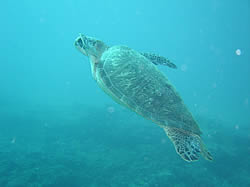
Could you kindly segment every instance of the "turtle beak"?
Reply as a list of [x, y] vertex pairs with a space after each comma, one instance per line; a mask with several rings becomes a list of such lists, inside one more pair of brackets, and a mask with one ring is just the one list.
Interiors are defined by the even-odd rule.
[[75, 45], [76, 47], [80, 47], [83, 48], [84, 46], [84, 40], [85, 36], [81, 34], [79, 34], [81, 35], [77, 37], [75, 41]]
[[74, 43], [75, 47], [82, 53], [87, 56], [88, 56], [86, 50], [85, 38], [86, 38], [84, 35], [80, 34], [81, 35], [77, 37]]
[[83, 45], [83, 42], [81, 37], [78, 37], [75, 41], [75, 46], [81, 47], [82, 49]]

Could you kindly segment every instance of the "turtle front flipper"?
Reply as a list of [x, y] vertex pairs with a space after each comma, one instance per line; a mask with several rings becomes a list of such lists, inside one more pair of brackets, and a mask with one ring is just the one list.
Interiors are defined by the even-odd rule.
[[173, 143], [175, 147], [177, 153], [186, 161], [190, 162], [198, 160], [198, 159], [201, 153], [203, 155], [205, 159], [209, 160], [213, 160], [212, 156], [211, 155], [207, 150], [201, 139], [198, 135], [185, 131], [176, 128], [168, 127], [164, 127], [164, 129], [167, 135]]
[[142, 55], [152, 62], [153, 64], [158, 65], [165, 65], [170, 67], [171, 68], [177, 69], [177, 66], [168, 59], [162, 56], [157, 55], [152, 53], [146, 53], [142, 52], [144, 53], [139, 53]]

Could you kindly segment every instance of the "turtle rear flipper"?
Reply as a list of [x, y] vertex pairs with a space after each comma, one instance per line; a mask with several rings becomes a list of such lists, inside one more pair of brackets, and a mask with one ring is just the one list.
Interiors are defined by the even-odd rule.
[[198, 160], [198, 159], [201, 153], [203, 155], [205, 159], [209, 160], [213, 160], [212, 156], [211, 155], [207, 150], [205, 146], [202, 142], [201, 138], [197, 135], [196, 134], [192, 134], [189, 132], [181, 130], [176, 128], [168, 127], [164, 127], [164, 129], [167, 135], [173, 143], [175, 147], [177, 153], [186, 161], [190, 162]]
[[165, 65], [170, 67], [171, 68], [177, 69], [177, 66], [168, 59], [162, 56], [157, 55], [152, 53], [146, 53], [142, 52], [144, 53], [139, 53], [151, 61], [153, 64], [158, 65]]

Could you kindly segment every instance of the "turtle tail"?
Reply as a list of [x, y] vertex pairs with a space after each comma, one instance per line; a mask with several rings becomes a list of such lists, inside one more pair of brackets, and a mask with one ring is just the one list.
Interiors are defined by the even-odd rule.
[[197, 161], [201, 153], [201, 156], [202, 154], [204, 158], [211, 161], [213, 159], [211, 155], [206, 148], [199, 135], [194, 134], [187, 131], [181, 130], [177, 128], [169, 127], [164, 127], [164, 129], [167, 135], [173, 143], [175, 147], [176, 151], [184, 160], [188, 162]]

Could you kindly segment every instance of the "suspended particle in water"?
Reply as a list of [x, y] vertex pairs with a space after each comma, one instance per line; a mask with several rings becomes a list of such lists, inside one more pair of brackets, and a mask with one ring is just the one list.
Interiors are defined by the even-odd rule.
[[40, 23], [44, 23], [45, 21], [46, 20], [42, 17], [40, 17], [40, 21], [39, 19]]
[[249, 103], [249, 99], [247, 97], [244, 102], [244, 103], [247, 107]]
[[16, 138], [14, 137], [11, 141], [12, 145], [13, 144], [16, 142]]
[[240, 56], [241, 55], [241, 51], [242, 50], [238, 49], [235, 51], [236, 55]]
[[115, 108], [111, 106], [107, 108], [107, 111], [112, 114], [113, 113], [115, 112]]
[[212, 88], [216, 89], [215, 88], [218, 86], [216, 85], [218, 84], [214, 83], [212, 84]]
[[239, 125], [235, 125], [235, 129], [238, 130], [239, 129]]
[[69, 81], [67, 81], [65, 82], [66, 86], [70, 86], [71, 84], [71, 82]]
[[140, 10], [136, 10], [135, 14], [138, 16], [142, 15], [142, 12]]
[[165, 144], [166, 143], [166, 139], [164, 137], [161, 141], [162, 144]]
[[186, 70], [187, 72], [187, 65], [186, 64], [182, 64], [181, 66], [181, 70], [185, 72]]

